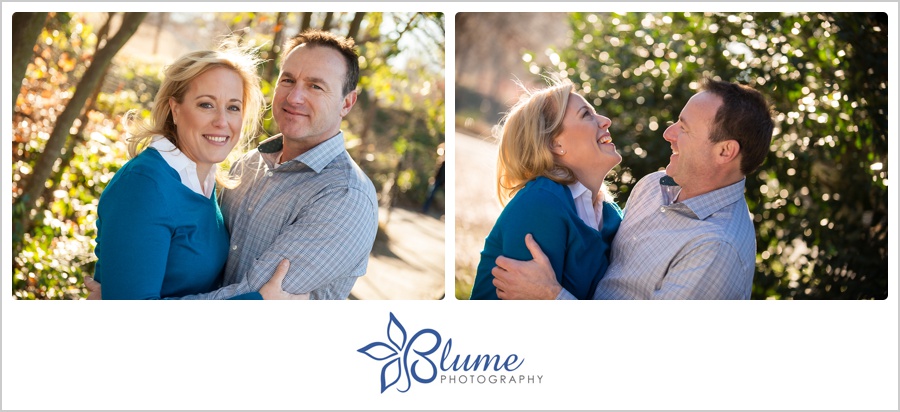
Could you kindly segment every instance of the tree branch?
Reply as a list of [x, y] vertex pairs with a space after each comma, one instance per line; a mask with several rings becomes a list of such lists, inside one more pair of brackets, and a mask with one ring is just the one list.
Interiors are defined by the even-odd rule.
[[34, 47], [46, 21], [48, 13], [40, 13], [18, 12], [13, 14], [12, 59], [12, 75], [13, 83], [11, 89], [12, 105], [10, 106], [14, 112], [17, 98], [20, 93], [22, 82], [25, 76], [25, 72], [29, 63], [34, 55]]
[[59, 157], [69, 135], [69, 131], [74, 121], [80, 114], [86, 101], [100, 82], [107, 67], [118, 52], [137, 30], [147, 13], [126, 13], [119, 31], [110, 39], [104, 47], [95, 54], [91, 64], [85, 72], [68, 104], [59, 116], [43, 151], [37, 161], [32, 174], [23, 185], [23, 194], [16, 200], [23, 210], [18, 227], [14, 228], [14, 232], [21, 231], [20, 235], [29, 229], [33, 221], [31, 212], [36, 205], [39, 197], [44, 190], [46, 181], [51, 175], [53, 165]]

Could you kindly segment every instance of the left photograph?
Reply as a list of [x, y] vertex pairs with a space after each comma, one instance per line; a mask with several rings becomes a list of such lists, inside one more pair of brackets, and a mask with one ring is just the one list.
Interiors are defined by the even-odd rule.
[[13, 298], [18, 299], [121, 300], [148, 299], [431, 300], [444, 298], [445, 17], [442, 13], [304, 12], [177, 13], [21, 12], [13, 14], [11, 59], [13, 84], [12, 193]]

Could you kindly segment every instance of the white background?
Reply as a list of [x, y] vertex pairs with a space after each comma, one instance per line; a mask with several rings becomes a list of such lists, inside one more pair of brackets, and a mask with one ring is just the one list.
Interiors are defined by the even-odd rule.
[[[613, 302], [466, 302], [453, 300], [454, 174], [447, 174], [446, 301], [180, 302], [13, 301], [11, 273], [10, 108], [2, 107], [2, 137], [2, 409], [443, 409], [447, 408], [588, 409], [898, 409], [898, 319], [897, 258], [889, 259], [889, 298], [883, 301]], [[379, 380], [382, 364], [356, 351], [374, 340], [385, 341], [390, 312], [396, 316], [410, 336], [420, 329], [431, 328], [453, 341], [454, 354], [516, 354], [525, 360], [516, 374], [543, 375], [542, 384], [417, 384], [404, 394], [391, 389], [380, 394]], [[525, 11], [521, 3], [148, 3], [123, 5], [111, 3], [6, 3], [2, 3], [3, 102], [9, 102], [11, 18], [14, 11], [60, 10], [129, 11], [203, 11], [213, 6], [220, 11], [440, 11], [446, 13], [446, 79], [454, 79], [454, 16], [457, 11]], [[701, 4], [525, 3], [529, 11], [883, 11], [889, 14], [890, 40], [889, 159], [897, 159], [897, 3], [705, 3]], [[890, 204], [897, 203], [897, 171], [889, 170]], [[455, 106], [452, 81], [447, 83], [448, 120]], [[889, 227], [889, 251], [896, 252], [897, 224]], [[447, 140], [448, 162], [453, 165], [453, 138]], [[454, 122], [447, 121], [446, 136], [455, 136]]]

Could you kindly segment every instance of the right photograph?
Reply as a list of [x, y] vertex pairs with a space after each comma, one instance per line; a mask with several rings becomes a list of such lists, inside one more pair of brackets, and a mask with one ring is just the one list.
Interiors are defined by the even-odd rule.
[[455, 296], [459, 300], [628, 299], [771, 300], [791, 299], [852, 300], [887, 299], [888, 278], [888, 38], [886, 13], [685, 13], [623, 13], [583, 12], [575, 13], [456, 13], [455, 202], [456, 247]]

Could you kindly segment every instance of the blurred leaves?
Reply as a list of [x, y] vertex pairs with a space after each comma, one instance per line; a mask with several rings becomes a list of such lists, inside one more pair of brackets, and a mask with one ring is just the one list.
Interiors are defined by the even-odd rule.
[[[18, 299], [78, 299], [85, 295], [82, 278], [93, 272], [96, 208], [103, 188], [127, 158], [121, 122], [123, 113], [134, 108], [145, 118], [161, 81], [162, 64], [131, 59], [115, 60], [90, 111], [73, 125], [70, 134], [78, 133], [83, 143], [67, 146], [53, 168], [53, 177], [46, 182], [44, 194], [32, 211], [21, 207], [22, 183], [34, 170], [36, 158], [43, 150], [59, 115], [66, 107], [98, 44], [97, 14], [83, 13], [49, 13], [25, 74], [13, 114], [12, 163], [13, 216], [34, 215], [34, 229], [13, 242], [13, 295]], [[429, 178], [439, 161], [435, 149], [444, 141], [443, 38], [443, 14], [427, 13], [334, 13], [330, 23], [331, 31], [344, 36], [355, 22], [359, 31], [356, 40], [361, 52], [361, 95], [368, 94], [367, 102], [360, 101], [342, 125], [351, 153], [378, 186], [390, 177], [400, 200], [419, 205], [425, 197]], [[241, 29], [244, 42], [260, 47], [261, 57], [276, 60], [279, 48], [272, 44], [274, 34], [283, 30], [286, 37], [295, 35], [304, 13], [287, 13], [279, 20], [276, 13], [180, 14], [192, 24], [195, 37], [185, 41], [208, 41], [213, 48], [216, 36]], [[278, 132], [270, 114], [264, 118], [266, 136]], [[261, 87], [270, 100], [275, 79], [264, 79]], [[325, 13], [310, 13], [313, 27], [322, 24]], [[373, 115], [367, 124], [366, 113]], [[148, 18], [151, 22], [165, 19]]]
[[[15, 202], [14, 217], [29, 213], [34, 214], [36, 223], [33, 230], [23, 235], [23, 239], [13, 244], [13, 292], [16, 297], [30, 299], [77, 298], [83, 294], [81, 279], [84, 274], [93, 272], [93, 244], [97, 202], [103, 186], [125, 160], [124, 145], [117, 141], [121, 131], [118, 118], [110, 113], [91, 111], [87, 117], [91, 121], [83, 131], [90, 136], [85, 146], [75, 146], [70, 165], [58, 161], [53, 170], [60, 177], [55, 187], [46, 187], [42, 203], [33, 211], [25, 210], [21, 203]], [[85, 70], [84, 61], [90, 61], [96, 42], [93, 27], [84, 20], [59, 13], [52, 13], [35, 47], [35, 56], [26, 73], [13, 121], [13, 189], [14, 199], [23, 193], [20, 184], [33, 170], [37, 155], [41, 153], [57, 116], [63, 111], [80, 76]]]
[[533, 73], [552, 72], [570, 78], [599, 111], [614, 120], [611, 131], [624, 158], [614, 182], [620, 204], [625, 202], [636, 179], [668, 164], [669, 145], [660, 137], [705, 76], [746, 83], [764, 92], [772, 102], [777, 125], [770, 155], [761, 169], [747, 178], [746, 195], [757, 229], [757, 274], [754, 281], [753, 299], [886, 299], [887, 292], [887, 18], [884, 13], [630, 13], [626, 14], [574, 13], [570, 15], [571, 42], [558, 50], [545, 50], [552, 67], [540, 67], [534, 61], [535, 50], [523, 59]]

